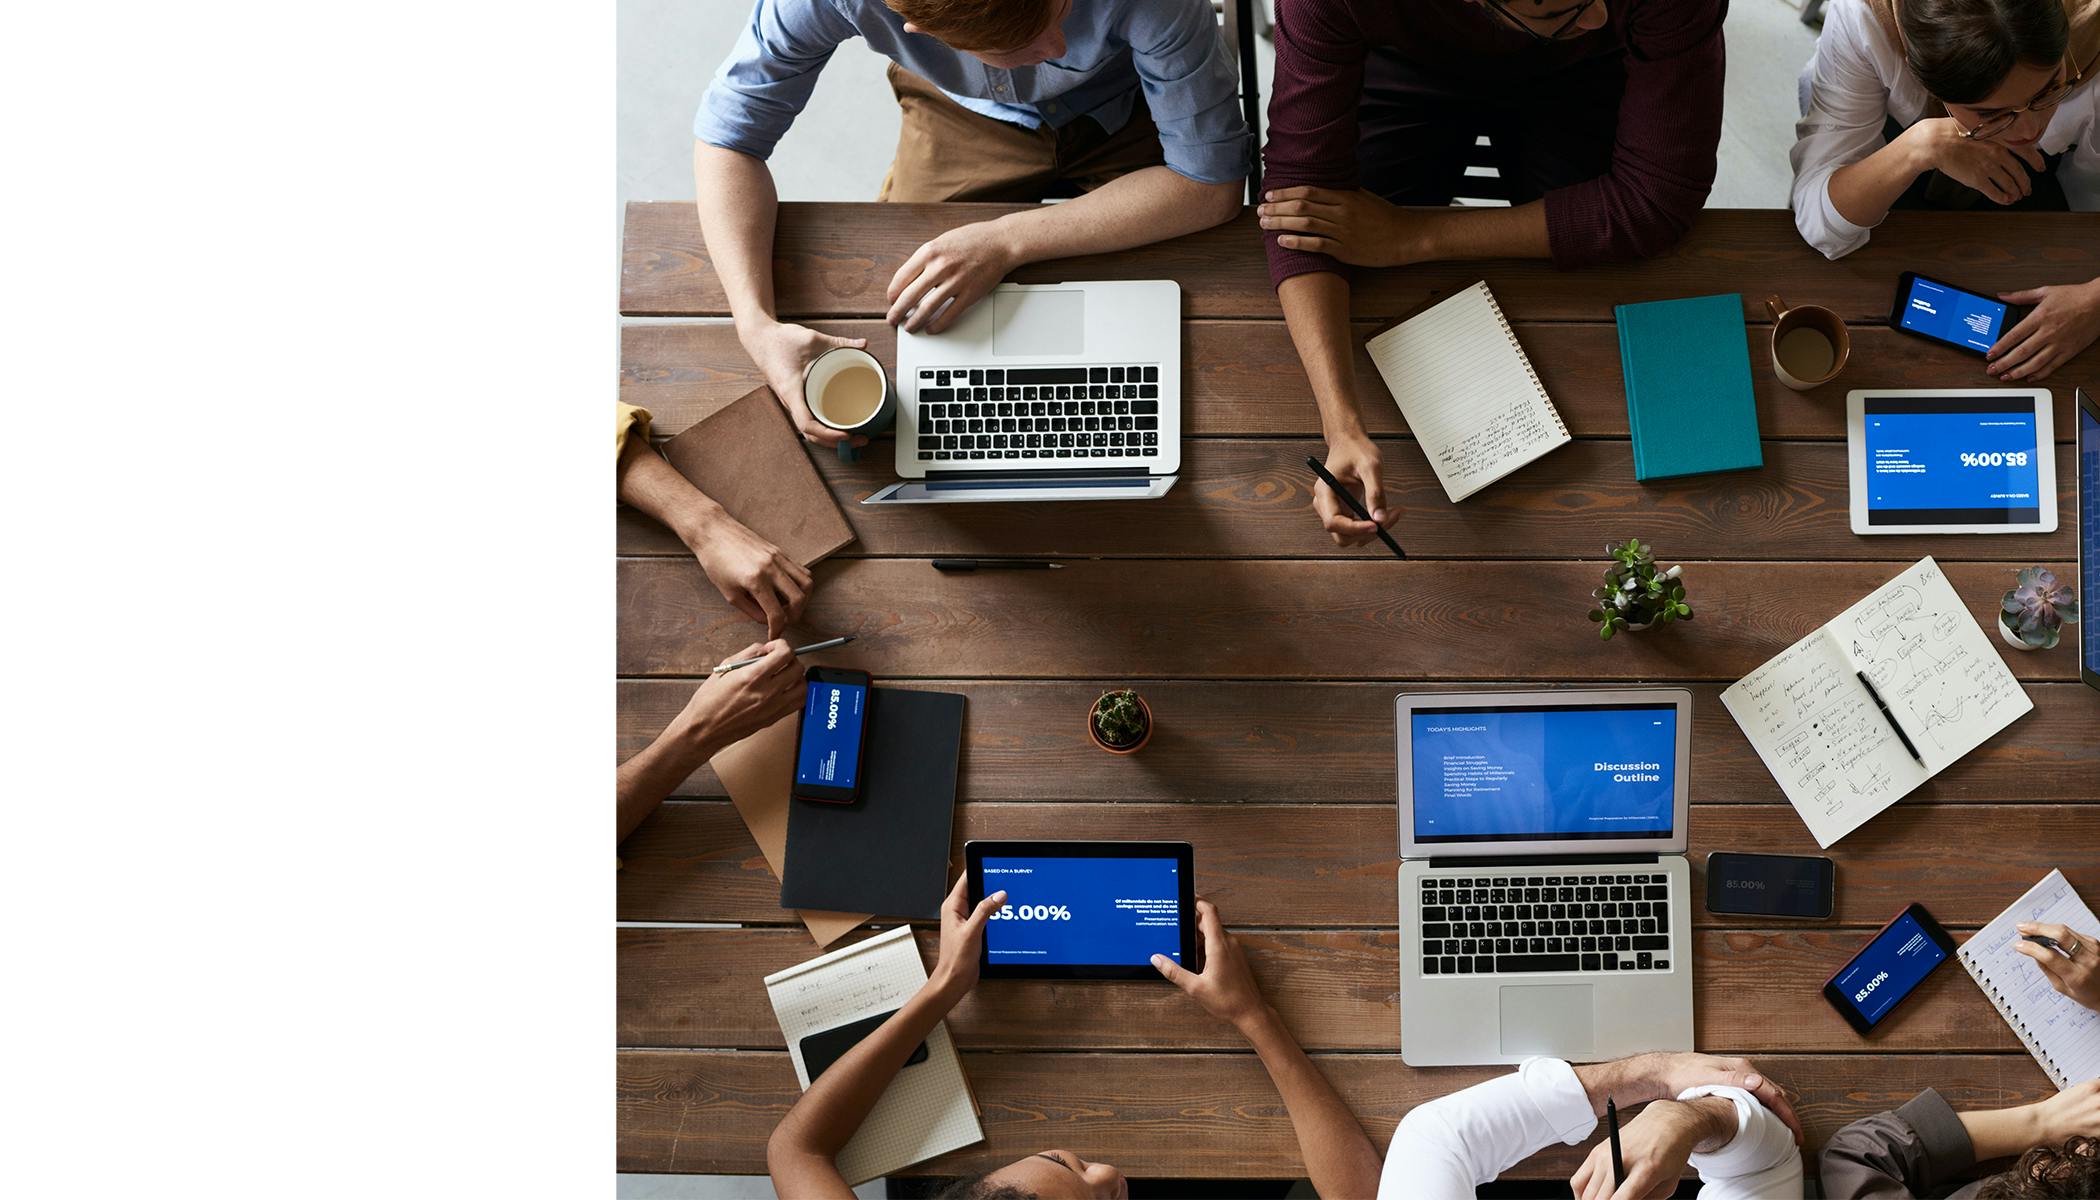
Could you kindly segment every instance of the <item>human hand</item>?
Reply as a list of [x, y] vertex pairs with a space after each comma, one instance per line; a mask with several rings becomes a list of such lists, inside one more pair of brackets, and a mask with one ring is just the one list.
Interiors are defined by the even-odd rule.
[[2100, 1137], [2100, 1078], [2075, 1084], [2032, 1106], [2037, 1119], [2037, 1145], [2057, 1145], [2074, 1136]]
[[724, 512], [710, 523], [688, 544], [706, 575], [725, 600], [752, 619], [766, 625], [768, 638], [778, 638], [800, 614], [814, 581], [811, 574], [772, 544]]
[[1363, 545], [1375, 538], [1380, 527], [1389, 527], [1398, 520], [1398, 511], [1385, 509], [1382, 486], [1380, 454], [1374, 442], [1361, 434], [1330, 441], [1324, 467], [1345, 485], [1351, 485], [1374, 521], [1362, 521], [1334, 493], [1324, 480], [1316, 481], [1313, 493], [1314, 506], [1323, 526], [1338, 546]]
[[2035, 961], [2055, 989], [2090, 1010], [2100, 1011], [2100, 949], [2100, 940], [2091, 935], [2075, 932], [2060, 924], [2023, 922], [2016, 926], [2021, 935], [2032, 933], [2050, 937], [2071, 954], [2068, 958], [2049, 948], [2022, 939], [2014, 942], [2014, 950]]
[[816, 421], [809, 408], [803, 390], [803, 376], [811, 362], [826, 351], [836, 348], [866, 349], [865, 338], [840, 338], [795, 324], [774, 321], [752, 328], [748, 333], [739, 327], [739, 340], [807, 441], [831, 447], [850, 439], [855, 446], [865, 446], [869, 440], [863, 435], [849, 435]]
[[2035, 306], [2023, 319], [2000, 337], [1987, 356], [1987, 372], [1999, 380], [2041, 380], [2100, 338], [2100, 277], [2083, 284], [2050, 285], [2001, 294], [1999, 298], [2010, 303]]
[[755, 643], [722, 661], [727, 662], [764, 655], [758, 663], [721, 674], [711, 674], [694, 693], [678, 720], [713, 751], [762, 730], [800, 707], [805, 673], [786, 642], [778, 640], [765, 643]]
[[1672, 1099], [1688, 1089], [1701, 1086], [1732, 1086], [1747, 1091], [1791, 1128], [1797, 1145], [1804, 1142], [1803, 1128], [1781, 1085], [1759, 1071], [1749, 1059], [1688, 1052], [1652, 1052], [1609, 1063], [1575, 1068], [1601, 1113], [1605, 1094], [1630, 1103], [1659, 1099]]
[[971, 989], [978, 979], [985, 927], [992, 914], [1005, 905], [1006, 892], [1002, 890], [988, 895], [973, 908], [967, 903], [967, 871], [960, 876], [943, 902], [938, 961], [929, 977], [930, 983], [947, 991], [957, 1000]]
[[1610, 1140], [1599, 1141], [1569, 1181], [1575, 1200], [1648, 1200], [1672, 1195], [1678, 1186], [1691, 1153], [1701, 1144], [1734, 1135], [1736, 1110], [1733, 1102], [1722, 1097], [1706, 1097], [1687, 1102], [1659, 1100], [1650, 1103], [1635, 1117], [1621, 1126], [1619, 1137], [1624, 1174], [1614, 1189]]
[[2032, 173], [2046, 170], [2045, 160], [2036, 145], [2016, 146], [1993, 140], [1961, 137], [1959, 124], [1950, 117], [1920, 122], [1925, 154], [1931, 166], [2002, 205], [2010, 205], [2032, 193]]
[[890, 305], [885, 320], [914, 333], [939, 334], [991, 290], [1020, 263], [1010, 240], [993, 220], [955, 227], [920, 246], [895, 273], [886, 290]]
[[1322, 253], [1353, 265], [1376, 267], [1404, 265], [1426, 258], [1418, 237], [1420, 220], [1365, 189], [1346, 191], [1315, 187], [1289, 187], [1266, 192], [1257, 210], [1261, 228], [1279, 232], [1278, 244], [1286, 249]]
[[1150, 961], [1161, 974], [1215, 1017], [1240, 1028], [1269, 1010], [1236, 940], [1224, 929], [1216, 907], [1206, 899], [1197, 899], [1198, 926], [1203, 946], [1204, 969], [1199, 973], [1156, 953]]

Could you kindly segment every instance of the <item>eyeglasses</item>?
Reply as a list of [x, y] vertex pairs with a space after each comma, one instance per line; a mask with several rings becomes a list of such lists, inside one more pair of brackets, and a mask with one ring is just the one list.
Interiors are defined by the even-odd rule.
[[2067, 57], [2062, 67], [2060, 76], [2023, 106], [1997, 113], [1981, 121], [1974, 128], [1962, 128], [1957, 121], [1958, 136], [1965, 139], [1989, 140], [2009, 130], [2019, 117], [2030, 112], [2042, 112], [2055, 108], [2069, 92], [2078, 86], [2082, 78], [2081, 70], [2071, 65]]
[[1533, 14], [1531, 19], [1548, 21], [1558, 18], [1566, 18], [1549, 33], [1542, 33], [1525, 19], [1508, 8], [1505, 0], [1479, 0], [1483, 5], [1495, 13], [1506, 23], [1541, 41], [1560, 40], [1598, 0], [1585, 0], [1558, 10]]

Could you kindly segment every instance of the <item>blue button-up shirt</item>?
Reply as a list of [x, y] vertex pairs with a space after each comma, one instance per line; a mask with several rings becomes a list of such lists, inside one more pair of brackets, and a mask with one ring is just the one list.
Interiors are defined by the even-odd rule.
[[698, 140], [765, 159], [808, 101], [820, 71], [839, 44], [856, 37], [976, 113], [1029, 128], [1060, 127], [1089, 116], [1112, 134], [1129, 120], [1140, 87], [1159, 132], [1166, 164], [1184, 177], [1207, 184], [1243, 180], [1252, 166], [1253, 141], [1236, 99], [1237, 75], [1208, 0], [1075, 0], [1062, 28], [1068, 45], [1064, 57], [1027, 67], [1000, 70], [926, 35], [905, 33], [904, 20], [879, 0], [756, 0], [748, 25], [707, 90], [694, 121]]

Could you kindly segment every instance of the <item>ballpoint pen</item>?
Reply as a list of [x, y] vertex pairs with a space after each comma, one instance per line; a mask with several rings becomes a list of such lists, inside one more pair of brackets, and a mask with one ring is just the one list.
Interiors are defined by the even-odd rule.
[[[852, 634], [794, 648], [792, 654], [798, 656], [843, 645], [856, 639]], [[759, 656], [725, 663], [713, 668], [711, 674], [721, 674], [760, 662], [765, 656]]]

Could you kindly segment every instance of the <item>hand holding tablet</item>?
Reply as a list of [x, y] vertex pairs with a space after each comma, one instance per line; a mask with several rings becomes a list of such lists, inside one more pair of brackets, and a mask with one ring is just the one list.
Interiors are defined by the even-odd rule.
[[1192, 846], [1184, 842], [972, 841], [965, 845], [968, 898], [973, 902], [1003, 890], [1008, 901], [987, 920], [980, 963], [982, 978], [1073, 979], [1162, 979], [1151, 959], [1160, 954], [1173, 963], [1194, 966], [1197, 956]]

